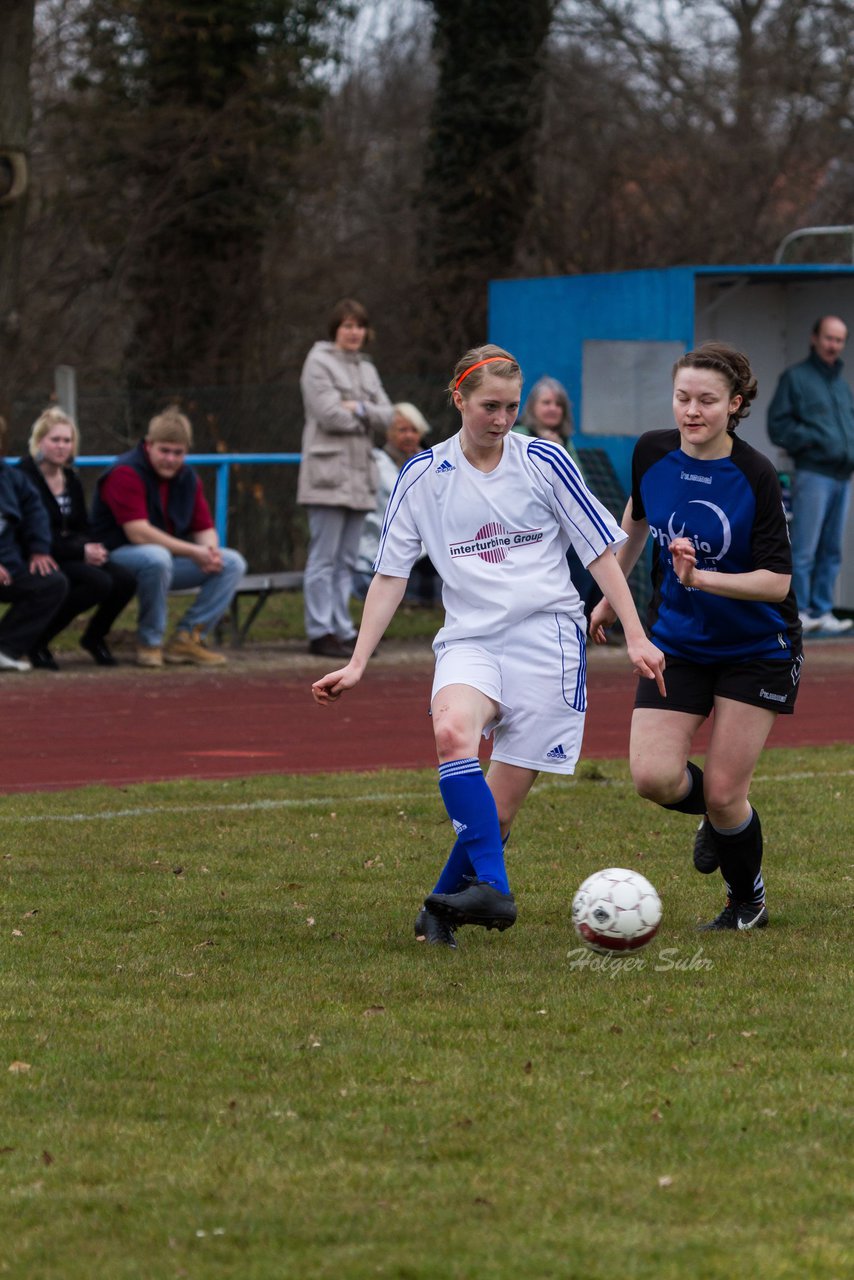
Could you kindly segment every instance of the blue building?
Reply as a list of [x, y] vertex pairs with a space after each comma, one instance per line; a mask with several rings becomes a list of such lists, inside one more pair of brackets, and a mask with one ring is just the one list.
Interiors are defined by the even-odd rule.
[[[834, 313], [846, 320], [854, 336], [854, 265], [739, 265], [674, 267], [602, 274], [492, 281], [489, 292], [489, 337], [519, 357], [528, 386], [547, 373], [567, 386], [575, 411], [577, 448], [596, 447], [606, 450], [626, 491], [630, 488], [630, 460], [635, 438], [644, 431], [672, 425], [670, 388], [672, 364], [686, 350], [711, 338], [728, 342], [748, 353], [759, 383], [757, 398], [739, 434], [785, 469], [786, 461], [767, 437], [766, 412], [781, 370], [807, 356], [812, 327], [818, 315]], [[837, 606], [854, 610], [854, 521], [849, 522]], [[854, 376], [854, 339], [852, 335], [848, 373]]]

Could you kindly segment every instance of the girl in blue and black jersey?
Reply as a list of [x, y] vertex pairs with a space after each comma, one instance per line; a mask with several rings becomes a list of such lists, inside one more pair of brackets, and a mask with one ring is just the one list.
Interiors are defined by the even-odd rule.
[[[653, 682], [639, 683], [632, 721], [630, 759], [633, 779], [639, 794], [669, 809], [704, 815], [695, 839], [694, 863], [706, 875], [720, 868], [727, 890], [726, 906], [705, 929], [758, 929], [768, 924], [762, 870], [762, 832], [759, 818], [748, 797], [754, 769], [777, 714], [792, 714], [802, 672], [801, 629], [791, 581], [791, 554], [779, 483], [771, 461], [734, 434], [757, 392], [748, 358], [726, 345], [710, 342], [683, 356], [674, 367], [673, 404], [676, 429], [644, 434], [634, 450], [632, 491], [621, 525], [629, 537], [616, 554], [626, 576], [634, 568], [649, 535], [653, 539], [651, 637], [667, 656], [667, 696], [663, 698]], [[714, 716], [704, 771], [688, 758], [695, 734], [713, 710]], [[605, 599], [591, 614], [591, 635], [601, 644], [615, 614]]]

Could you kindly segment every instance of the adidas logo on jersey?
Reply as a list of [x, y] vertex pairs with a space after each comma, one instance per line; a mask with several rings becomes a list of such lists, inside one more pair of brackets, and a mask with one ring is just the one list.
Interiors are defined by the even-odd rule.
[[546, 753], [546, 758], [558, 761], [566, 761], [567, 757], [562, 744], [559, 744]]
[[435, 469], [436, 474], [446, 474], [455, 470], [454, 465], [450, 463], [450, 461], [446, 459]]

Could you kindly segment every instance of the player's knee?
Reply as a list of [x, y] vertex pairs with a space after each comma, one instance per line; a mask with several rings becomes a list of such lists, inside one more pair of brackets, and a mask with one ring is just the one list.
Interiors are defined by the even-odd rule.
[[685, 775], [684, 766], [677, 770], [663, 769], [658, 765], [645, 762], [633, 762], [631, 771], [634, 785], [637, 792], [642, 798], [661, 805], [674, 803], [681, 798], [681, 794], [685, 789], [684, 781]]
[[441, 723], [434, 726], [435, 743], [438, 757], [441, 762], [465, 758], [476, 754], [476, 747], [472, 750], [471, 734], [470, 729], [452, 717], [448, 716], [442, 719]]
[[710, 778], [707, 772], [704, 779], [704, 791], [707, 810], [711, 816], [728, 814], [735, 808], [742, 804], [746, 796], [743, 784], [725, 779]]

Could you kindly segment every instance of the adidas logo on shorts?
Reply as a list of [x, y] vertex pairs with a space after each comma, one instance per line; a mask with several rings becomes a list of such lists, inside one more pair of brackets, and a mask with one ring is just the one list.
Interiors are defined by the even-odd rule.
[[452, 824], [455, 832], [457, 836], [458, 836], [467, 829], [467, 824], [462, 823], [455, 819], [452, 819]]
[[546, 758], [558, 761], [566, 761], [567, 757], [562, 744], [559, 744], [546, 753]]
[[446, 459], [435, 469], [436, 474], [446, 474], [455, 470], [455, 466]]

